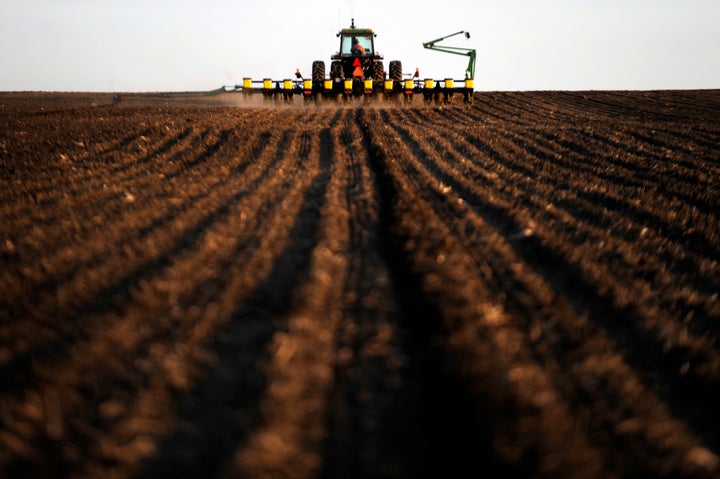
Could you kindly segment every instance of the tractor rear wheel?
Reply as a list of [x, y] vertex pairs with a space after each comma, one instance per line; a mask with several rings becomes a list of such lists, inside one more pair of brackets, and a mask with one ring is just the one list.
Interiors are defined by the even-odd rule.
[[325, 65], [324, 61], [314, 61], [312, 64], [312, 79], [313, 83], [318, 82], [322, 83], [325, 78]]
[[394, 81], [401, 82], [402, 80], [402, 66], [400, 61], [394, 60], [390, 61], [389, 68], [389, 78]]
[[383, 62], [381, 61], [376, 61], [373, 66], [374, 70], [373, 71], [373, 81], [378, 82], [383, 82], [385, 78], [385, 74]]

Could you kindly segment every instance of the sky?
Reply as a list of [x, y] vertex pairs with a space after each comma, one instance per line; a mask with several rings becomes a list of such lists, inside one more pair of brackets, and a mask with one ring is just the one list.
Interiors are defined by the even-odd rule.
[[296, 68], [309, 77], [313, 60], [324, 60], [329, 71], [330, 57], [338, 48], [337, 32], [355, 18], [356, 26], [376, 31], [375, 46], [387, 65], [390, 60], [400, 60], [406, 73], [419, 69], [421, 78], [463, 78], [468, 58], [423, 49], [422, 43], [463, 30], [470, 32], [470, 40], [461, 35], [446, 40], [443, 44], [477, 50], [476, 91], [557, 90], [634, 90], [720, 88], [720, 0], [365, 0], [235, 0], [0, 0], [0, 91], [106, 91], [111, 92], [200, 91], [241, 84], [243, 77], [280, 79], [292, 77]]

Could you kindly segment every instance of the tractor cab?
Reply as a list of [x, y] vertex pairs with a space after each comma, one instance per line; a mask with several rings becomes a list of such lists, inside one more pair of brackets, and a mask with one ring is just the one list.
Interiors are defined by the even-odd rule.
[[332, 56], [332, 60], [340, 60], [349, 57], [368, 57], [380, 60], [382, 57], [375, 54], [375, 37], [377, 36], [370, 28], [355, 28], [355, 19], [353, 18], [349, 28], [344, 28], [338, 32], [337, 36], [340, 37], [340, 48], [336, 54]]
[[351, 27], [342, 29], [337, 35], [340, 39], [340, 47], [337, 53], [332, 56], [332, 60], [338, 60], [345, 59], [349, 57], [368, 57], [379, 60], [383, 58], [379, 55], [377, 55], [374, 46], [374, 38], [376, 35], [372, 29], [356, 28], [352, 18]]
[[374, 53], [374, 49], [373, 34], [371, 30], [354, 30], [349, 32], [341, 31], [341, 38], [340, 53], [342, 57], [353, 56], [372, 56]]
[[343, 28], [337, 35], [340, 39], [340, 48], [331, 58], [332, 62], [330, 76], [334, 79], [355, 78], [382, 81], [384, 77], [384, 72], [382, 62], [383, 57], [376, 52], [374, 45], [375, 34], [372, 29], [356, 28], [353, 18], [350, 28]]

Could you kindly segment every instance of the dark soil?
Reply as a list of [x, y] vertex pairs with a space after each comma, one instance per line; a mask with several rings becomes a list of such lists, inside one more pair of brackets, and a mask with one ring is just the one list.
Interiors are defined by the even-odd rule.
[[720, 90], [476, 93], [473, 105], [396, 104], [283, 106], [244, 101], [238, 94], [171, 95], [0, 93], [0, 477], [246, 477], [253, 478], [584, 477], [717, 477], [720, 472], [720, 187]]

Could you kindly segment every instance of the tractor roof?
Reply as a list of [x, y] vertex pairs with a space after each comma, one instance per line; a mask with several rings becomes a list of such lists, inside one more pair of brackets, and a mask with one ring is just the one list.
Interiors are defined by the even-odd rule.
[[373, 30], [372, 29], [350, 28], [345, 28], [340, 31], [340, 34], [345, 35], [362, 35], [373, 34]]

